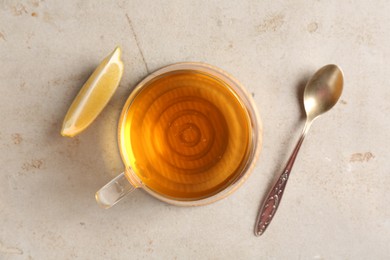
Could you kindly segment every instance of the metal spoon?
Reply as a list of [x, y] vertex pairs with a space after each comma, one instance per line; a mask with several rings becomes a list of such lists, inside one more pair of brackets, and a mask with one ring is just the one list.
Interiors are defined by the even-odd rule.
[[280, 203], [282, 197], [292, 168], [302, 143], [313, 121], [321, 115], [332, 108], [337, 102], [342, 93], [343, 85], [343, 74], [340, 68], [336, 65], [327, 65], [318, 70], [307, 83], [304, 92], [304, 105], [306, 113], [306, 122], [300, 138], [285, 168], [266, 198], [257, 218], [255, 228], [255, 235], [258, 236], [262, 235], [272, 220]]

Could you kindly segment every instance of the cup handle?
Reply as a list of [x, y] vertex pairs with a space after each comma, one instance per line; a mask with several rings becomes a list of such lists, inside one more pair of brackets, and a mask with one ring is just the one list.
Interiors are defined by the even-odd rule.
[[135, 187], [129, 182], [125, 176], [124, 172], [122, 172], [122, 173], [113, 179], [99, 190], [95, 193], [95, 198], [99, 206], [106, 209], [110, 208], [123, 198], [126, 195], [131, 192], [135, 190]]

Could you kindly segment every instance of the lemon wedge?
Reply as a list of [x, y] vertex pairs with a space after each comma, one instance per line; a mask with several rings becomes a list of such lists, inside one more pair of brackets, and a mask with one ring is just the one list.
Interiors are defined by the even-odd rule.
[[71, 105], [64, 119], [61, 132], [61, 135], [65, 136], [72, 137], [80, 133], [90, 125], [105, 107], [111, 98], [118, 86], [123, 73], [123, 63], [121, 60], [121, 50], [119, 46], [114, 51], [102, 61], [85, 83]]

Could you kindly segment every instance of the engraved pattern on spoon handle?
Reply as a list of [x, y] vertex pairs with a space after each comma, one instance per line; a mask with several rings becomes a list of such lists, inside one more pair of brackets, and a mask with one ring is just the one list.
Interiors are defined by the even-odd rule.
[[279, 205], [284, 192], [287, 181], [289, 177], [290, 171], [286, 169], [283, 173], [279, 178], [277, 182], [271, 190], [267, 197], [261, 210], [259, 213], [258, 218], [256, 222], [255, 233], [258, 236], [262, 235], [268, 226], [272, 219]]
[[255, 228], [255, 235], [258, 236], [262, 235], [272, 220], [277, 210], [284, 192], [286, 184], [291, 172], [294, 163], [304, 139], [311, 125], [312, 121], [307, 120], [301, 136], [290, 157], [285, 168], [276, 183], [270, 191], [266, 198], [266, 199], [260, 210], [256, 221]]

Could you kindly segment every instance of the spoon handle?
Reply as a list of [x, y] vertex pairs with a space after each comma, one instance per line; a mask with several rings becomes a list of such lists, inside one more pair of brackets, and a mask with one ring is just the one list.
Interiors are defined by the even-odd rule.
[[300, 148], [307, 133], [311, 125], [311, 121], [307, 121], [305, 125], [304, 129], [299, 140], [288, 161], [286, 166], [276, 182], [268, 194], [258, 214], [255, 226], [255, 235], [258, 236], [262, 235], [272, 220], [277, 210], [281, 200], [288, 180], [294, 163]]

